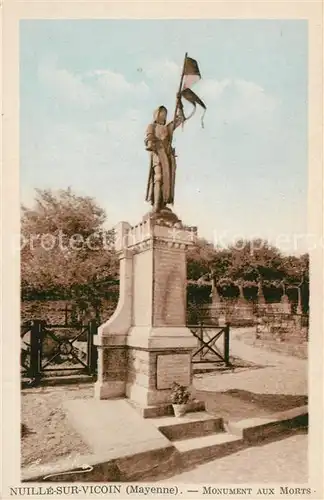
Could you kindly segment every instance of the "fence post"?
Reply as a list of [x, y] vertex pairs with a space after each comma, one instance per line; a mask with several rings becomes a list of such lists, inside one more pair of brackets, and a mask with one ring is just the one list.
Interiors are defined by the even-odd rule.
[[94, 344], [93, 338], [97, 333], [97, 325], [96, 320], [91, 320], [89, 323], [89, 328], [87, 340], [87, 359], [88, 371], [89, 375], [91, 375], [95, 373], [97, 364], [97, 349], [95, 345]]
[[229, 361], [229, 337], [230, 327], [229, 323], [226, 323], [226, 326], [224, 330], [224, 357], [226, 366], [229, 366], [230, 362]]
[[33, 320], [31, 328], [31, 339], [30, 362], [30, 377], [35, 385], [39, 382], [41, 375], [41, 365], [42, 329], [42, 321], [38, 320]]
[[199, 348], [202, 348], [199, 354], [199, 357], [202, 362], [204, 356], [203, 355], [203, 338], [204, 332], [203, 321], [201, 318], [200, 323], [200, 335]]
[[68, 323], [68, 305], [66, 302], [65, 307], [65, 325], [69, 324]]

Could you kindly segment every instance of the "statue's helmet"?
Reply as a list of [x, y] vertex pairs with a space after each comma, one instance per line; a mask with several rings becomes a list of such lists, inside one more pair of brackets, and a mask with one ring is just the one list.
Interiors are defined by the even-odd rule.
[[163, 123], [164, 124], [166, 123], [167, 115], [167, 109], [164, 105], [160, 106], [155, 110], [153, 117], [154, 117], [154, 122], [158, 122], [161, 112], [165, 115]]

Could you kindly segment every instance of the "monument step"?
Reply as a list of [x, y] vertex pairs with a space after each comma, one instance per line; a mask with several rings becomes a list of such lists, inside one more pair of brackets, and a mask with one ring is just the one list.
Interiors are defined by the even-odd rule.
[[[143, 418], [148, 419], [153, 419], [166, 416], [174, 416], [172, 404], [168, 403], [162, 404], [157, 405], [145, 406], [144, 407], [137, 403], [133, 401], [128, 399], [127, 401]], [[205, 410], [205, 402], [198, 400], [193, 400], [188, 403], [188, 412], [199, 412]]]
[[243, 438], [226, 432], [222, 432], [209, 435], [176, 441], [172, 443], [176, 449], [180, 452], [182, 460], [186, 465], [186, 466], [208, 461], [233, 453], [245, 447]]
[[222, 418], [216, 418], [204, 411], [197, 411], [188, 413], [181, 417], [170, 416], [159, 418], [150, 419], [149, 421], [153, 423], [159, 430], [159, 431], [171, 441], [176, 441], [209, 435], [223, 431], [223, 422]]
[[259, 442], [264, 439], [273, 437], [285, 433], [290, 430], [301, 428], [306, 428], [308, 425], [308, 406], [301, 406], [277, 413], [268, 418], [264, 417], [260, 418], [252, 418], [243, 420], [236, 422], [224, 422], [224, 428], [226, 432], [241, 438], [246, 442], [250, 443]]

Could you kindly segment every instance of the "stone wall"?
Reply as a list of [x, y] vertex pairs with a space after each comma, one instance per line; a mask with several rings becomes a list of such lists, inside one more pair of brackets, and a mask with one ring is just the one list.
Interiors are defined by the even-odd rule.
[[257, 325], [256, 326], [256, 338], [261, 340], [282, 342], [299, 344], [308, 341], [308, 317], [294, 314], [288, 315], [282, 315], [277, 315], [260, 317]]
[[256, 337], [257, 339], [269, 341], [273, 340], [279, 342], [302, 343], [308, 340], [308, 315], [297, 314], [290, 308], [288, 313], [286, 305], [281, 302], [273, 303], [265, 303], [259, 305], [239, 299], [236, 300], [222, 300], [217, 304], [209, 304], [202, 307], [202, 316], [203, 322], [219, 325], [229, 322], [232, 327], [238, 327], [251, 326], [255, 327]]
[[71, 302], [66, 300], [31, 300], [29, 301], [23, 301], [21, 304], [21, 322], [37, 319], [44, 320], [48, 323], [53, 324], [64, 324], [66, 315], [66, 308], [68, 308], [67, 315], [69, 322], [71, 319]]
[[[85, 322], [95, 318], [96, 312], [90, 308], [86, 312], [82, 313], [74, 306], [72, 300], [30, 300], [21, 302], [21, 322], [37, 319], [44, 320], [50, 324], [65, 324], [67, 318], [67, 323], [81, 320]], [[109, 300], [107, 299], [102, 301], [102, 307], [100, 313], [102, 320], [105, 320], [111, 316], [116, 307], [116, 300]]]

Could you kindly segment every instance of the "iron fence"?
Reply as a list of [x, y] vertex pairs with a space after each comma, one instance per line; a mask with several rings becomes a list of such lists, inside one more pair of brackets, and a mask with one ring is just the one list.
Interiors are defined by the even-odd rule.
[[91, 375], [96, 372], [97, 360], [97, 350], [93, 342], [93, 338], [97, 331], [97, 326], [95, 321], [91, 321], [85, 325], [79, 324], [47, 324], [46, 321], [38, 320], [35, 320], [22, 323], [20, 332], [21, 344], [21, 376], [28, 378], [36, 385], [42, 378], [50, 375], [54, 376], [58, 374], [68, 375], [78, 373]]
[[[193, 335], [198, 339], [198, 348], [193, 352], [192, 359], [192, 363], [205, 363], [216, 362], [225, 363], [226, 366], [231, 366], [229, 353], [230, 343], [230, 325], [226, 324], [224, 327], [220, 327], [210, 324], [201, 323], [197, 325], [187, 325]], [[223, 336], [221, 344], [219, 341]]]

